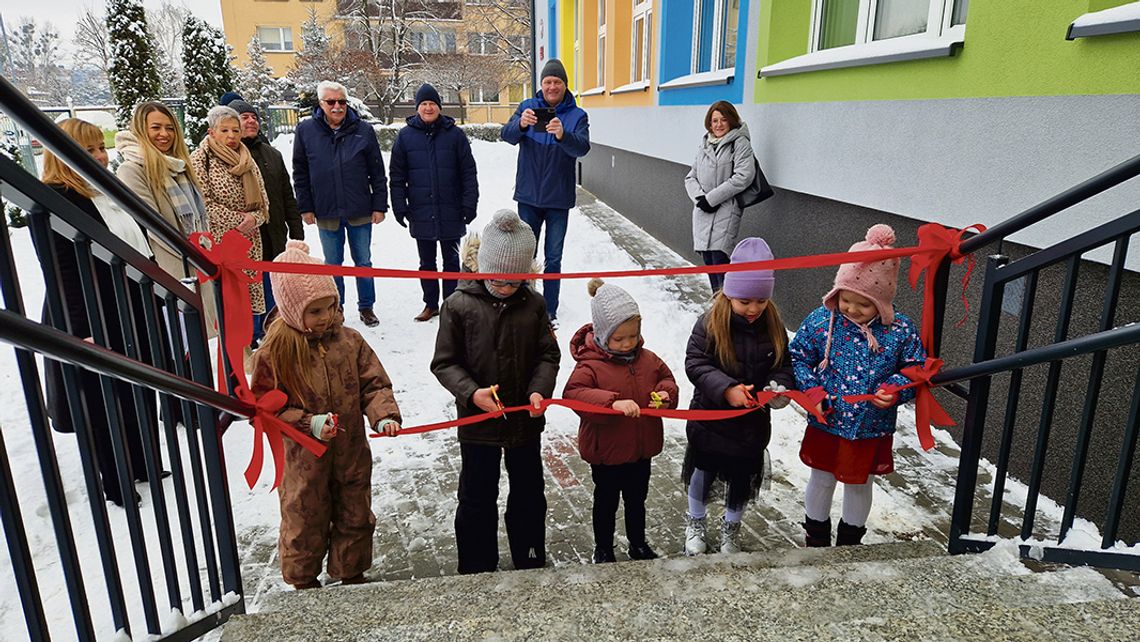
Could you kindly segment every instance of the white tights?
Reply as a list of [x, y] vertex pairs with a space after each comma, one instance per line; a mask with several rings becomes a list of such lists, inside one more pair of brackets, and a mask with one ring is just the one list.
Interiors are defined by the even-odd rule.
[[[833, 497], [837, 481], [833, 474], [813, 468], [805, 492], [805, 514], [811, 520], [822, 521], [829, 520]], [[872, 474], [864, 484], [844, 484], [844, 492], [842, 506], [842, 520], [850, 525], [860, 527], [865, 525], [871, 509], [874, 476]]]

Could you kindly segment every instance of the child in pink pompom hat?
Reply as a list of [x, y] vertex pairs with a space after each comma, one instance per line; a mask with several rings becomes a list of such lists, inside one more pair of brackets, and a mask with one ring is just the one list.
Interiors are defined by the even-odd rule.
[[[393, 436], [399, 433], [401, 417], [392, 390], [392, 384], [379, 359], [358, 331], [344, 326], [337, 289], [331, 276], [272, 272], [270, 278], [279, 316], [268, 324], [262, 345], [254, 354], [251, 389], [258, 398], [277, 388], [289, 397], [277, 417], [327, 444], [327, 450], [320, 458], [292, 439], [284, 439], [284, 470], [278, 491], [280, 504], [279, 555], [284, 580], [298, 589], [321, 587], [319, 576], [324, 566], [330, 579], [346, 584], [360, 584], [373, 559], [372, 548], [375, 519], [371, 509], [371, 479], [372, 457], [367, 429]], [[322, 264], [302, 241], [291, 240], [274, 262]]]
[[[829, 546], [831, 542], [831, 503], [837, 482], [844, 482], [843, 514], [836, 531], [836, 545], [861, 543], [872, 502], [873, 476], [893, 472], [893, 434], [896, 429], [896, 405], [914, 399], [914, 390], [904, 390], [891, 394], [879, 390], [884, 385], [906, 385], [910, 380], [900, 372], [905, 367], [924, 364], [927, 355], [921, 343], [918, 324], [892, 307], [897, 288], [899, 260], [895, 258], [869, 262], [841, 264], [832, 289], [823, 297], [822, 305], [806, 317], [789, 347], [798, 388], [808, 392], [823, 390], [827, 398], [820, 408], [829, 414], [825, 425], [810, 415], [799, 457], [812, 469], [805, 493], [805, 538], [808, 546]], [[850, 246], [851, 253], [890, 249], [896, 241], [893, 229], [880, 223], [868, 229], [865, 240]], [[878, 396], [869, 403], [847, 403], [844, 396], [874, 394]]]

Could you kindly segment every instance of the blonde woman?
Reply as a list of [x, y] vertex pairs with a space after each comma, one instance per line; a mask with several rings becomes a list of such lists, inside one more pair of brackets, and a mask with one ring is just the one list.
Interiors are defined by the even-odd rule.
[[[208, 232], [205, 202], [201, 192], [199, 179], [191, 165], [190, 156], [180, 125], [168, 107], [158, 102], [145, 102], [136, 107], [128, 130], [116, 134], [116, 149], [123, 159], [116, 172], [117, 177], [186, 238], [194, 232]], [[196, 271], [188, 268], [181, 253], [168, 246], [156, 237], [151, 241], [156, 262], [167, 272], [179, 279], [196, 276]], [[200, 289], [208, 334], [214, 335], [216, 311], [211, 286], [205, 283]]]
[[[58, 362], [48, 359], [45, 363], [45, 385], [48, 411], [55, 429], [60, 432], [75, 432], [84, 420], [90, 428], [105, 498], [122, 507], [124, 496], [113, 453], [110, 427], [98, 375], [85, 369], [78, 372], [79, 386], [86, 414], [81, 417], [72, 417], [62, 372]], [[42, 181], [70, 202], [81, 213], [91, 218], [146, 258], [154, 257], [146, 234], [134, 219], [106, 196], [100, 193], [50, 151], [44, 151]], [[36, 239], [36, 248], [44, 261], [54, 260], [59, 270], [63, 307], [71, 334], [90, 341], [93, 333], [89, 324], [81, 274], [71, 238], [53, 231], [50, 239]], [[120, 417], [126, 438], [128, 455], [135, 479], [146, 480], [147, 474], [140, 428], [156, 425], [157, 415], [153, 394], [144, 396], [144, 408], [138, 408], [130, 386], [114, 380], [115, 395], [119, 400]], [[94, 284], [108, 313], [103, 315], [106, 345], [117, 352], [125, 353], [122, 321], [114, 309], [114, 285], [110, 268], [104, 261], [95, 260], [94, 265]], [[58, 126], [106, 168], [108, 161], [102, 130], [92, 124], [76, 119], [66, 119]], [[138, 329], [145, 328], [140, 291], [131, 286], [130, 291]], [[141, 359], [150, 362], [149, 342], [140, 340]], [[49, 323], [48, 306], [45, 302], [43, 319]]]
[[[225, 233], [235, 228], [252, 243], [247, 256], [256, 261], [262, 261], [263, 255], [260, 226], [269, 220], [268, 199], [261, 173], [249, 151], [241, 142], [241, 126], [238, 112], [227, 106], [216, 106], [207, 113], [208, 135], [191, 155], [191, 166], [203, 186], [209, 230], [215, 239], [220, 240]], [[262, 314], [266, 311], [262, 281], [255, 272], [246, 271], [254, 281], [249, 284], [252, 311], [254, 316], [254, 340], [260, 339]]]

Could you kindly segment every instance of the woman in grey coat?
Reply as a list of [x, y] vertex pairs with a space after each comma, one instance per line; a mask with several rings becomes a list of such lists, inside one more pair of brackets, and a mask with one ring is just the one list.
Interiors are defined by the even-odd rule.
[[[734, 106], [726, 101], [717, 101], [710, 106], [705, 118], [706, 135], [702, 137], [695, 160], [685, 180], [686, 191], [694, 203], [693, 216], [694, 249], [700, 253], [706, 265], [729, 264], [729, 254], [735, 245], [743, 211], [735, 197], [751, 184], [755, 175], [755, 162], [747, 125], [742, 122]], [[714, 293], [722, 288], [724, 278], [722, 274], [709, 274], [710, 283]]]

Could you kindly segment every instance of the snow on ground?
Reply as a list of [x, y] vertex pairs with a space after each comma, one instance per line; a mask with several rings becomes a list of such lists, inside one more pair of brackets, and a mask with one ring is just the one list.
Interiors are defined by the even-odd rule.
[[[377, 281], [379, 327], [365, 329], [350, 311], [348, 322], [370, 341], [392, 378], [407, 427], [454, 418], [454, 402], [429, 371], [437, 323], [413, 323], [411, 318], [422, 309], [420, 286], [415, 280], [386, 279]], [[0, 422], [41, 591], [52, 623], [52, 636], [64, 640], [74, 636], [66, 590], [18, 373], [13, 359], [0, 360]], [[953, 486], [923, 479], [954, 479], [955, 457], [936, 451], [914, 457], [922, 467], [901, 483], [879, 480], [868, 541], [885, 541], [936, 529], [945, 523], [952, 497]], [[277, 496], [269, 490], [272, 468], [268, 448], [261, 481], [251, 491], [242, 474], [252, 453], [252, 436], [243, 421], [230, 427], [223, 440], [238, 540], [265, 551], [275, 546], [278, 519]], [[615, 279], [637, 299], [642, 313], [644, 341], [672, 367], [681, 388], [682, 403], [688, 404], [693, 388], [684, 376], [684, 349], [693, 323], [702, 310], [680, 300], [662, 285], [666, 277]], [[395, 506], [407, 501], [408, 489], [422, 482], [455, 439], [450, 430], [403, 438], [373, 440], [376, 462], [373, 479], [374, 507]], [[52, 433], [97, 632], [106, 635], [111, 626], [75, 438]], [[802, 517], [802, 492], [808, 476], [797, 455], [804, 419], [791, 408], [774, 413], [771, 451], [777, 478], [756, 510], [793, 525]], [[565, 247], [564, 271], [638, 268], [638, 264], [585, 216], [574, 211]], [[480, 229], [498, 208], [511, 208], [516, 149], [506, 144], [472, 141], [479, 168], [481, 197], [476, 229]], [[390, 217], [373, 232], [373, 265], [414, 269], [418, 263], [414, 240]], [[12, 231], [11, 239], [21, 276], [25, 308], [38, 318], [44, 288], [26, 228]], [[5, 639], [21, 639], [25, 634], [21, 605], [6, 547], [0, 555], [0, 622]], [[559, 337], [564, 343], [580, 325], [589, 321], [589, 299], [582, 281], [565, 281], [562, 290]], [[137, 636], [143, 629], [134, 568], [124, 536], [119, 557], [131, 620]], [[411, 515], [408, 520], [435, 523], [431, 536], [448, 537], [455, 496], [439, 496], [432, 509]], [[574, 438], [578, 424], [575, 414], [556, 407], [548, 412], [547, 440]], [[899, 450], [920, 453], [910, 410], [903, 410], [898, 443]], [[147, 542], [160, 603], [166, 601], [154, 537]], [[150, 489], [139, 485], [146, 531], [155, 534]], [[667, 420], [667, 449], [683, 444], [683, 423]], [[1060, 519], [1060, 507], [1043, 497], [1041, 512], [1054, 523]], [[125, 533], [124, 511], [110, 506], [112, 529]], [[564, 348], [558, 391], [575, 364]], [[306, 238], [314, 255], [321, 252], [316, 227], [306, 226]], [[350, 279], [346, 289], [346, 310], [355, 310], [356, 289]], [[290, 159], [292, 135], [279, 137], [274, 143]], [[1012, 496], [1024, 495], [1025, 486], [1011, 479], [1006, 491]], [[279, 582], [260, 582], [255, 593], [282, 590]], [[179, 613], [160, 613], [160, 619], [171, 625], [181, 620]], [[421, 537], [407, 546], [412, 551], [433, 544]], [[1079, 524], [1083, 539], [1095, 542], [1088, 524]], [[935, 430], [936, 439], [945, 444], [953, 442], [947, 432]], [[256, 556], [245, 549], [238, 552], [250, 564]], [[261, 595], [246, 595], [254, 609]], [[588, 522], [589, 506], [576, 507]], [[629, 234], [646, 234], [630, 224]], [[683, 498], [678, 498], [677, 513], [683, 512]], [[392, 552], [377, 549], [378, 559]]]

